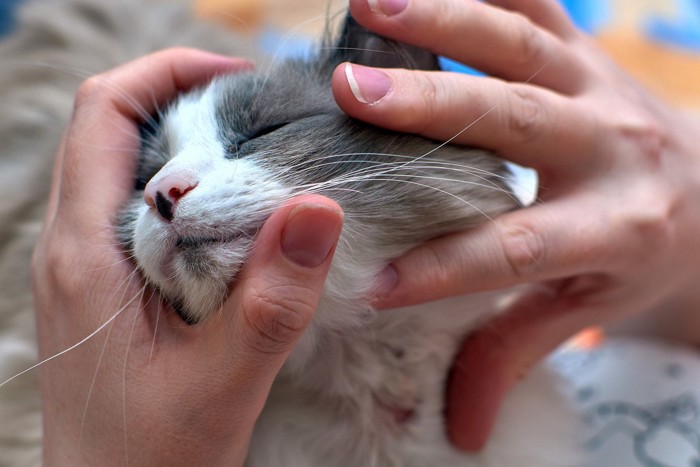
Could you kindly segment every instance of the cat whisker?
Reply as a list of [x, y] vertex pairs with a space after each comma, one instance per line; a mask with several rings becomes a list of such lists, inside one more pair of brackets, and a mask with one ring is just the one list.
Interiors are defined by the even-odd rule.
[[[421, 179], [445, 181], [449, 181], [455, 183], [460, 183], [490, 189], [510, 195], [509, 191], [502, 188], [461, 180], [452, 180], [444, 178], [423, 176], [407, 176], [402, 178], [398, 177], [383, 177], [380, 175], [372, 177], [368, 176], [361, 179], [362, 182], [374, 182], [379, 181], [397, 183], [411, 183], [438, 191], [448, 193], [452, 196], [459, 196], [453, 193], [450, 193], [445, 190], [426, 183], [419, 182], [415, 179]], [[340, 190], [363, 194], [361, 190], [357, 189], [348, 190], [339, 188], [332, 185], [318, 184], [310, 184], [306, 185], [301, 185], [296, 187], [295, 195], [313, 193], [322, 193], [331, 190], [336, 191]], [[355, 183], [355, 180], [342, 181], [337, 183]]]
[[82, 444], [82, 440], [84, 431], [84, 427], [87, 415], [87, 412], [99, 371], [106, 349], [111, 333], [113, 327], [113, 323], [110, 325], [101, 350], [93, 377], [91, 382], [82, 416], [79, 434], [78, 443], [78, 447], [80, 448]]
[[[108, 265], [103, 266], [87, 270], [87, 272], [93, 273], [98, 271], [107, 270], [121, 264], [128, 262], [132, 262], [136, 260], [134, 254], [129, 254], [123, 258]], [[121, 244], [116, 244], [112, 245], [106, 245], [112, 247], [121, 247]]]
[[374, 181], [397, 182], [418, 186], [436, 191], [458, 200], [461, 202], [466, 204], [490, 221], [495, 221], [489, 215], [469, 201], [455, 194], [434, 186], [425, 183], [421, 183], [415, 180], [405, 180], [393, 178], [386, 178], [379, 177], [375, 178], [363, 178], [363, 182], [369, 180]]
[[362, 51], [376, 53], [391, 55], [395, 55], [396, 53], [392, 51], [381, 50], [368, 48], [352, 47], [327, 46], [327, 47], [317, 47], [317, 50], [326, 51], [351, 51], [349, 50], [356, 51]]
[[138, 133], [125, 130], [122, 126], [115, 126], [110, 128], [110, 131], [121, 135], [122, 140], [126, 142], [131, 141], [133, 144], [126, 144], [122, 146], [110, 146], [102, 144], [96, 145], [89, 143], [84, 140], [78, 139], [71, 133], [66, 134], [67, 141], [80, 146], [80, 147], [101, 152], [112, 152], [121, 156], [123, 156], [125, 153], [131, 156], [140, 146], [140, 137]]
[[[271, 75], [275, 70], [276, 65], [284, 58], [282, 54], [287, 48], [287, 46], [292, 39], [298, 36], [298, 32], [310, 24], [319, 20], [325, 20], [326, 15], [317, 15], [304, 21], [285, 33], [267, 68], [259, 85], [259, 89], [263, 90], [269, 81]], [[257, 98], [253, 102], [254, 105], [257, 100]]]
[[149, 354], [148, 365], [150, 366], [151, 361], [154, 353], [157, 334], [159, 322], [160, 320], [160, 316], [162, 312], [162, 300], [158, 300], [158, 305], [156, 313], [156, 321], [155, 319], [153, 338], [151, 344], [151, 348]]
[[[480, 173], [494, 178], [507, 179], [508, 177], [464, 164], [423, 157], [419, 160], [416, 156], [403, 155], [386, 153], [348, 153], [344, 154], [337, 154], [312, 158], [307, 162], [299, 163], [289, 167], [285, 171], [293, 172], [297, 169], [302, 166], [308, 165], [309, 167], [305, 169], [310, 171], [315, 170], [320, 166], [337, 164], [340, 165], [347, 163], [364, 163], [379, 166], [385, 165], [394, 170], [403, 166], [411, 165], [419, 161], [423, 163], [429, 162], [434, 165], [428, 167], [433, 168], [449, 167], [462, 169], [465, 173]], [[342, 160], [320, 164], [315, 164], [311, 167], [310, 163], [343, 157], [352, 157], [361, 155], [402, 158], [409, 159], [409, 164], [399, 163], [391, 163], [383, 161], [371, 160], [359, 160], [355, 159], [349, 160]]]
[[[132, 107], [143, 121], [149, 123], [155, 123], [153, 120], [153, 116], [132, 96], [116, 85], [107, 81], [101, 81], [100, 84], [108, 87], [113, 91], [119, 94], [120, 97]], [[95, 76], [96, 72], [88, 70], [75, 68], [75, 67], [70, 68], [59, 64], [46, 62], [30, 62], [29, 64], [33, 66], [47, 68], [80, 78], [84, 80]], [[155, 96], [154, 91], [151, 95]]]
[[[484, 177], [470, 174], [476, 178], [484, 181], [487, 183], [480, 183], [468, 180], [457, 178], [452, 178], [435, 176], [430, 172], [424, 172], [418, 171], [421, 166], [411, 168], [411, 173], [407, 174], [402, 174], [384, 170], [372, 171], [359, 171], [351, 172], [346, 175], [342, 176], [323, 182], [314, 183], [306, 185], [297, 185], [296, 188], [314, 187], [318, 188], [340, 184], [373, 181], [379, 180], [377, 177], [385, 177], [383, 181], [392, 181], [392, 177], [401, 178], [413, 178], [430, 179], [472, 185], [496, 190], [502, 192], [510, 193]], [[402, 165], [399, 169], [406, 169]], [[430, 169], [433, 167], [425, 167], [425, 169]]]
[[97, 329], [81, 340], [67, 348], [55, 354], [20, 372], [0, 383], [0, 388], [21, 376], [47, 363], [68, 353], [82, 345], [100, 332], [111, 323], [125, 310], [133, 303], [136, 297], [134, 297], [122, 307], [106, 321], [100, 325]]
[[[452, 171], [469, 175], [486, 180], [486, 176], [508, 181], [509, 177], [494, 174], [484, 170], [473, 170], [467, 166], [461, 166], [457, 164], [434, 164], [422, 163], [418, 166], [414, 165], [408, 166], [398, 163], [385, 163], [374, 161], [361, 161], [353, 161], [350, 163], [366, 163], [372, 167], [365, 167], [343, 175], [355, 176], [363, 172], [374, 173], [373, 170], [378, 171], [375, 173], [380, 173], [379, 169], [386, 167], [383, 172], [388, 174], [397, 170], [415, 171], [430, 170]], [[321, 164], [317, 164], [312, 168], [306, 170], [316, 170], [320, 167], [347, 164], [343, 160], [336, 162], [325, 162]]]
[[[90, 401], [94, 388], [101, 363], [103, 359], [113, 326], [113, 322], [109, 327], [108, 331], [103, 344], [90, 387], [88, 393], [83, 413], [79, 435], [78, 443], [79, 447], [81, 445], [85, 422]], [[120, 301], [124, 299], [124, 295], [131, 285], [132, 281], [136, 274], [134, 270], [128, 277], [117, 289], [121, 288], [126, 281], [126, 285], [124, 289], [124, 293]], [[145, 290], [145, 286], [144, 288], [141, 290]]]
[[[122, 387], [122, 399], [124, 438], [124, 445], [125, 465], [129, 466], [128, 432], [127, 409], [127, 380], [128, 360], [131, 344], [140, 312], [140, 307], [136, 307], [134, 314], [125, 353], [124, 360]], [[143, 298], [145, 293], [146, 287], [143, 287], [139, 294], [139, 302], [143, 302]], [[152, 293], [144, 307], [147, 307], [153, 297]]]

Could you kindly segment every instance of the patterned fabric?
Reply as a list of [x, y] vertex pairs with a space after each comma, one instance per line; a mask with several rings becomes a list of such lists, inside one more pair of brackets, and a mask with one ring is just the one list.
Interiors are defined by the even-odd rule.
[[573, 385], [574, 399], [588, 430], [586, 448], [588, 459], [587, 467], [700, 467], [700, 359], [698, 353], [690, 348], [672, 344], [633, 338], [613, 337], [595, 350], [564, 349], [554, 355], [549, 362]]

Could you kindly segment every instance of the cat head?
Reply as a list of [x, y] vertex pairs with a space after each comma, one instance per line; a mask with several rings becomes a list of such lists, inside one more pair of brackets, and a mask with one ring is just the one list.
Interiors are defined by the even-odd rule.
[[501, 162], [479, 151], [443, 144], [419, 136], [389, 132], [349, 118], [337, 106], [331, 94], [330, 79], [335, 66], [347, 61], [370, 66], [439, 69], [436, 57], [429, 52], [383, 38], [364, 29], [348, 16], [333, 46], [323, 45], [313, 58], [285, 61], [265, 70], [219, 77], [203, 88], [181, 96], [161, 116], [158, 126], [145, 134], [135, 196], [120, 218], [122, 240], [148, 281], [155, 285], [185, 320], [192, 324], [204, 319], [221, 305], [262, 224], [274, 210], [299, 193], [320, 193], [336, 200], [345, 211], [345, 225], [327, 283], [326, 300], [355, 304], [372, 287], [372, 277], [392, 259], [420, 242], [447, 232], [468, 228], [516, 205], [503, 180], [505, 170]]

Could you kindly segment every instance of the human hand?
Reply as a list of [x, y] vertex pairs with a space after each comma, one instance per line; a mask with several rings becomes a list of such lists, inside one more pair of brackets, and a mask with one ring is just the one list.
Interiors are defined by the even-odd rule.
[[44, 417], [44, 460], [46, 465], [242, 465], [254, 424], [267, 397], [273, 380], [313, 315], [342, 225], [342, 212], [337, 204], [320, 196], [300, 196], [271, 216], [259, 233], [253, 253], [221, 312], [200, 326], [185, 326], [174, 313], [165, 313], [159, 296], [144, 286], [132, 263], [126, 260], [118, 244], [112, 222], [132, 192], [139, 138], [137, 122], [179, 93], [210, 80], [214, 75], [250, 67], [246, 62], [181, 48], [154, 54], [88, 80], [79, 90], [73, 117], [57, 155], [46, 223], [33, 258], [33, 273], [40, 353], [43, 359], [61, 352], [101, 327], [105, 329], [66, 354], [40, 367]]
[[605, 323], [673, 301], [687, 303], [696, 311], [699, 300], [700, 176], [697, 137], [700, 125], [655, 99], [612, 63], [587, 36], [577, 31], [554, 0], [493, 0], [487, 3], [458, 0], [412, 1], [350, 0], [352, 13], [359, 23], [383, 35], [429, 49], [489, 73], [493, 77], [483, 78], [451, 73], [387, 70], [377, 73], [358, 66], [351, 67], [363, 98], [357, 99], [347, 81], [344, 64], [335, 71], [333, 84], [336, 100], [349, 115], [380, 126], [462, 144], [487, 148], [510, 160], [537, 169], [540, 179], [539, 204], [504, 215], [474, 230], [435, 239], [399, 258], [386, 271], [383, 283], [394, 284], [379, 294], [377, 306], [387, 308], [524, 283], [533, 284], [506, 312], [468, 339], [459, 353], [448, 390], [448, 434], [461, 449], [478, 450], [486, 443], [503, 396], [528, 369], [573, 333], [593, 323]]

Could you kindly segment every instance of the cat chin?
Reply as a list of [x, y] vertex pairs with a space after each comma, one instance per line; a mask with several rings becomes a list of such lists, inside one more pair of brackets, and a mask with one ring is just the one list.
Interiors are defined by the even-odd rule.
[[172, 290], [176, 287], [174, 281], [170, 284], [156, 284], [173, 308], [176, 313], [181, 317], [184, 322], [190, 325], [200, 324], [210, 317], [220, 308], [226, 297], [228, 289], [223, 281], [216, 283], [209, 281], [205, 281], [201, 282], [199, 287], [196, 287], [196, 282], [192, 282], [190, 287], [186, 290]]
[[146, 277], [161, 293], [171, 305], [174, 311], [189, 325], [200, 324], [217, 312], [227, 297], [229, 289], [228, 284], [234, 280], [236, 274], [240, 268], [240, 264], [236, 265], [229, 265], [228, 271], [218, 278], [195, 278], [182, 274], [175, 277], [171, 280], [164, 282], [155, 282], [144, 272]]
[[242, 266], [252, 246], [252, 238], [241, 237], [218, 241], [207, 240], [196, 244], [189, 242], [184, 244], [150, 212], [143, 212], [136, 223], [134, 239], [134, 257], [144, 277], [163, 294], [186, 323], [195, 324], [204, 321], [218, 310], [228, 295], [229, 286]]
[[218, 256], [217, 262], [207, 262], [207, 271], [192, 271], [190, 262], [181, 255], [173, 261], [170, 269], [174, 272], [170, 278], [164, 281], [155, 281], [145, 272], [146, 277], [160, 290], [183, 320], [189, 324], [195, 324], [202, 323], [217, 312], [226, 299], [229, 293], [229, 287], [242, 267], [244, 258], [241, 258], [241, 250], [247, 251], [250, 247], [233, 247], [224, 244], [210, 248], [209, 254]]

